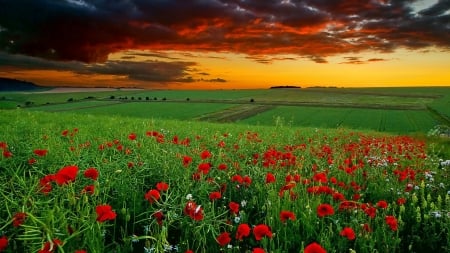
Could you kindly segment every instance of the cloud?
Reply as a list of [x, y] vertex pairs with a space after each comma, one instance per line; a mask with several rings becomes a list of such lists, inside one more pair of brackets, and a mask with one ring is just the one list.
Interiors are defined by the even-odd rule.
[[386, 61], [386, 59], [378, 58], [370, 58], [366, 60], [362, 59], [362, 57], [348, 56], [350, 57], [343, 57], [345, 61], [340, 63], [341, 64], [364, 64], [373, 62], [377, 62]]
[[[104, 63], [108, 61], [109, 54], [127, 50], [148, 50], [154, 52], [162, 52], [166, 50], [174, 50], [190, 52], [231, 52], [247, 54], [260, 63], [271, 63], [265, 56], [282, 55], [296, 55], [300, 58], [306, 58], [318, 63], [326, 63], [329, 56], [369, 51], [374, 52], [392, 52], [399, 48], [414, 50], [436, 47], [446, 51], [450, 49], [450, 1], [443, 0], [417, 11], [413, 7], [414, 1], [389, 0], [293, 0], [289, 1], [269, 0], [265, 1], [255, 0], [234, 0], [194, 1], [176, 0], [155, 1], [133, 0], [120, 1], [76, 0], [55, 1], [45, 0], [0, 1], [0, 50], [12, 54], [20, 54], [58, 61], [78, 61], [86, 63]], [[161, 53], [156, 53], [146, 56], [179, 61]], [[131, 54], [125, 57], [135, 56], [144, 56]]]

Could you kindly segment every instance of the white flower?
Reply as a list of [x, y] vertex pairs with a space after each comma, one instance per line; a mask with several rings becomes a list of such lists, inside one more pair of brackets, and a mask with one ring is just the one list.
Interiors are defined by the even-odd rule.
[[441, 218], [442, 216], [441, 212], [439, 211], [435, 211], [431, 212], [431, 215], [436, 218]]
[[244, 207], [246, 206], [247, 202], [246, 200], [242, 200], [241, 202], [241, 206]]
[[241, 219], [239, 216], [236, 216], [234, 219], [235, 224], [236, 223], [239, 223]]
[[193, 198], [192, 194], [187, 194], [186, 197], [187, 200], [192, 200]]

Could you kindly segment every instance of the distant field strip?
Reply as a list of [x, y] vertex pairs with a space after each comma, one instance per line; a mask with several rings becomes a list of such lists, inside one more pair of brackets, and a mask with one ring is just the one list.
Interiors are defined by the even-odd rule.
[[372, 109], [350, 108], [335, 108], [313, 107], [303, 107], [279, 106], [277, 107], [249, 118], [238, 121], [241, 123], [263, 125], [274, 125], [282, 122], [287, 125], [298, 126], [323, 127], [329, 128], [342, 127], [348, 127], [356, 129], [369, 129], [378, 131], [395, 132], [401, 133], [410, 132], [426, 132], [440, 122], [435, 119], [425, 110], [421, 111], [415, 110], [394, 110]]
[[245, 105], [240, 105], [227, 108], [224, 110], [204, 115], [200, 117], [195, 118], [195, 120], [205, 121], [220, 122], [233, 122], [248, 118], [254, 116], [258, 114], [272, 109], [275, 106], [267, 105], [258, 105], [249, 104]]
[[90, 100], [90, 101], [68, 102], [67, 103], [55, 104], [46, 105], [34, 107], [30, 107], [29, 110], [38, 110], [42, 111], [55, 112], [70, 111], [98, 107], [109, 106], [120, 103], [122, 102], [118, 101], [104, 101]]

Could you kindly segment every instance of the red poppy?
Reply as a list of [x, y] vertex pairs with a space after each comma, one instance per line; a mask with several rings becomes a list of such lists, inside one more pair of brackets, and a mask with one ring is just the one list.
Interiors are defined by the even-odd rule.
[[224, 232], [220, 234], [216, 239], [216, 240], [221, 247], [225, 246], [229, 244], [231, 240], [230, 233], [226, 232]]
[[150, 204], [152, 204], [156, 201], [160, 199], [161, 195], [160, 197], [160, 192], [158, 190], [152, 189], [153, 190], [149, 190], [145, 195], [145, 199], [149, 201]]
[[10, 151], [6, 150], [3, 151], [3, 155], [5, 158], [9, 158], [13, 156], [13, 155]]
[[75, 181], [78, 171], [78, 167], [76, 166], [66, 166], [58, 171], [55, 175], [55, 180], [58, 185], [62, 185], [67, 184], [71, 182]]
[[156, 188], [160, 191], [167, 191], [169, 187], [170, 186], [166, 183], [164, 182], [160, 182], [156, 184]]
[[194, 253], [194, 251], [190, 250], [186, 250], [185, 253]]
[[236, 182], [240, 184], [244, 181], [243, 180], [242, 176], [238, 175], [233, 175], [235, 176], [232, 176], [231, 180], [232, 182]]
[[18, 227], [22, 225], [24, 222], [27, 216], [27, 214], [22, 212], [19, 212], [15, 214], [13, 218], [13, 225], [14, 227]]
[[265, 250], [261, 248], [253, 248], [252, 253], [265, 253]]
[[38, 156], [42, 156], [41, 157], [46, 155], [48, 151], [44, 149], [37, 149], [32, 152]]
[[52, 186], [51, 182], [54, 181], [55, 177], [53, 174], [49, 174], [51, 175], [47, 175], [40, 179], [39, 185], [41, 186], [40, 190], [42, 193], [47, 194], [52, 190]]
[[2, 236], [1, 238], [0, 236], [0, 252], [6, 250], [6, 249], [8, 245], [8, 238], [6, 236]]
[[99, 222], [103, 222], [107, 220], [114, 220], [116, 217], [116, 213], [113, 211], [111, 206], [109, 205], [99, 205], [96, 207], [97, 219], [95, 219]]
[[267, 225], [263, 224], [258, 224], [260, 225], [256, 225], [253, 229], [253, 233], [256, 240], [259, 241], [265, 236], [269, 237], [270, 238], [272, 237], [272, 233], [270, 229]]
[[347, 237], [348, 240], [354, 240], [356, 238], [355, 233], [353, 229], [349, 227], [346, 227], [342, 229], [340, 233], [341, 236]]
[[155, 217], [155, 220], [156, 218], [158, 224], [161, 226], [162, 224], [162, 222], [165, 216], [164, 215], [162, 211], [158, 211], [156, 212], [151, 216]]
[[313, 242], [305, 247], [304, 252], [305, 253], [326, 253], [326, 250], [319, 244], [315, 242]]
[[207, 150], [204, 150], [200, 155], [201, 159], [204, 160], [209, 158], [213, 155]]
[[37, 161], [35, 158], [31, 158], [28, 160], [28, 164], [31, 165], [35, 164]]
[[383, 200], [381, 200], [377, 202], [377, 206], [380, 208], [386, 209], [388, 206], [387, 202]]
[[93, 185], [88, 185], [84, 187], [82, 191], [82, 193], [86, 193], [92, 195], [95, 193], [95, 186]]
[[58, 245], [62, 245], [62, 242], [58, 239], [53, 239], [52, 242], [48, 242], [47, 240], [46, 244], [45, 242], [42, 249], [37, 252], [39, 253], [52, 253], [56, 249]]
[[197, 206], [195, 202], [191, 201], [188, 201], [185, 206], [184, 211], [183, 209], [184, 214], [188, 215], [189, 216], [194, 220], [199, 221], [203, 219], [203, 208], [200, 207], [202, 206]]
[[227, 165], [223, 163], [222, 163], [218, 165], [218, 169], [221, 170], [226, 170], [227, 169]]
[[89, 169], [85, 170], [84, 175], [86, 178], [89, 178], [93, 180], [97, 180], [97, 179], [99, 175], [99, 173], [97, 169], [95, 168], [87, 168]]
[[270, 183], [274, 183], [276, 180], [275, 176], [271, 173], [270, 172], [266, 174], [266, 178], [265, 181], [267, 184]]
[[202, 173], [204, 175], [208, 174], [210, 169], [211, 169], [211, 164], [209, 163], [202, 163], [198, 165], [198, 171]]
[[320, 173], [316, 173], [313, 177], [313, 181], [321, 183], [327, 183], [328, 181], [326, 173], [322, 172]]
[[6, 142], [0, 142], [0, 149], [5, 150], [8, 146]]
[[219, 192], [213, 192], [209, 194], [209, 199], [212, 201], [216, 200], [221, 198], [221, 193]]
[[288, 220], [294, 221], [296, 218], [295, 214], [293, 212], [289, 211], [284, 211], [284, 210], [280, 212], [280, 218], [281, 222], [285, 223]]
[[386, 224], [390, 227], [392, 231], [396, 231], [398, 229], [398, 225], [397, 220], [394, 216], [386, 216], [385, 219]]
[[372, 207], [365, 207], [367, 208], [363, 208], [363, 211], [371, 218], [375, 218], [376, 214], [376, 210], [377, 212], [376, 208]]
[[406, 203], [406, 199], [404, 198], [401, 198], [397, 199], [397, 204], [400, 205], [404, 205]]
[[244, 237], [248, 237], [250, 235], [251, 229], [249, 225], [244, 223], [242, 224], [240, 224], [237, 229], [236, 234], [235, 236], [237, 240], [243, 240]]
[[252, 182], [252, 179], [248, 176], [247, 175], [243, 177], [243, 184], [246, 186], [250, 186]]
[[334, 214], [334, 210], [332, 206], [328, 204], [320, 204], [317, 208], [317, 214], [320, 218], [321, 217], [332, 215]]
[[63, 130], [61, 134], [63, 136], [67, 136], [69, 132], [69, 130], [65, 129], [67, 130]]
[[128, 135], [128, 139], [131, 140], [136, 140], [136, 136], [137, 137], [135, 133], [131, 133]]
[[183, 156], [183, 165], [184, 167], [188, 167], [189, 165], [190, 164], [191, 164], [193, 159], [191, 158], [193, 157], [187, 156]]
[[85, 250], [76, 250], [75, 253], [87, 253], [87, 251]]
[[232, 213], [236, 215], [238, 214], [239, 210], [239, 204], [235, 202], [231, 202], [230, 201], [229, 206], [231, 213]]

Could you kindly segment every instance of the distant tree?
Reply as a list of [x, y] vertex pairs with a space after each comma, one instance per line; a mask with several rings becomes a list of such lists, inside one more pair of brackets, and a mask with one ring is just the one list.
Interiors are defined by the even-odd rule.
[[186, 98], [186, 101], [190, 101], [190, 98]]
[[112, 95], [111, 94], [110, 99], [115, 99], [115, 97], [116, 96]]
[[30, 101], [26, 101], [25, 104], [26, 106], [30, 106], [35, 102]]
[[250, 102], [253, 103], [254, 101], [253, 97], [252, 99], [251, 97]]
[[73, 102], [75, 100], [72, 98], [70, 98], [66, 101], [69, 102]]
[[156, 101], [157, 99], [157, 97], [152, 98]]
[[131, 100], [134, 100], [135, 99], [133, 95], [131, 98]]
[[150, 98], [147, 96], [145, 99], [148, 101]]
[[161, 100], [166, 101], [166, 97], [165, 97]]
[[142, 100], [142, 97], [138, 97], [138, 100]]

